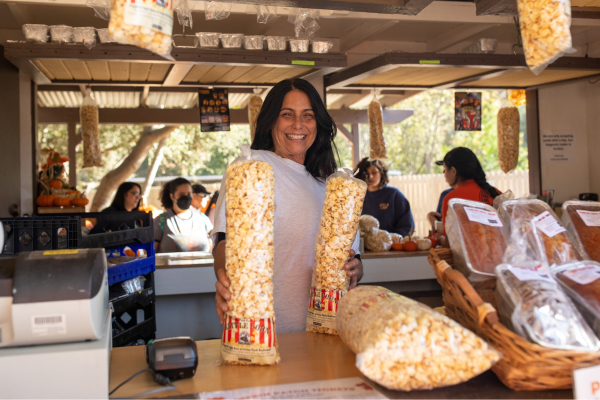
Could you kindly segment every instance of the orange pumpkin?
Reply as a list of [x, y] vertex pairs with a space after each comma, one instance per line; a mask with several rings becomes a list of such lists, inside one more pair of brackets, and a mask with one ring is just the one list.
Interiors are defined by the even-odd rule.
[[63, 186], [63, 182], [59, 180], [51, 180], [50, 182], [50, 186], [55, 189], [61, 189]]
[[401, 242], [394, 242], [392, 245], [392, 249], [395, 250], [403, 250], [403, 243]]
[[72, 200], [71, 198], [71, 203], [73, 206], [80, 207], [85, 207], [89, 202], [90, 201], [86, 198], [73, 198]]
[[80, 192], [76, 190], [70, 190], [65, 193], [67, 194], [80, 194]]
[[409, 251], [416, 251], [418, 247], [418, 245], [416, 241], [414, 240], [404, 241], [404, 250]]
[[70, 198], [58, 197], [54, 199], [54, 205], [60, 207], [67, 207], [71, 206], [71, 200]]
[[54, 201], [55, 195], [39, 195], [36, 200], [36, 204], [41, 207], [51, 207], [54, 205]]

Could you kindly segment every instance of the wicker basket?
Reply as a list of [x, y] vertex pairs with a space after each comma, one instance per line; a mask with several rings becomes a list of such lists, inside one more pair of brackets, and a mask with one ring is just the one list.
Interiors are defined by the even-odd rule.
[[492, 369], [506, 386], [514, 390], [530, 391], [539, 390], [566, 389], [572, 388], [572, 369], [600, 364], [600, 352], [581, 352], [549, 349], [532, 343], [511, 331], [500, 322], [494, 308], [489, 304], [484, 302], [463, 275], [452, 268], [452, 254], [450, 249], [432, 249], [428, 260], [433, 267], [438, 281], [442, 287], [446, 314], [484, 339], [505, 355]]

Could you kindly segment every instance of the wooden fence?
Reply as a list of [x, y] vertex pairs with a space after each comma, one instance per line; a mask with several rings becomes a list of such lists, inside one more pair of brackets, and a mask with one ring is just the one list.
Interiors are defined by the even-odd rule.
[[[440, 195], [442, 191], [446, 190], [448, 186], [442, 174], [430, 175], [409, 175], [405, 176], [395, 175], [390, 175], [390, 180], [389, 184], [401, 190], [410, 203], [415, 223], [415, 233], [421, 236], [426, 236], [430, 228], [426, 218], [428, 212], [436, 210]], [[516, 198], [529, 195], [529, 171], [517, 171], [512, 173], [506, 174], [501, 171], [487, 172], [487, 179], [490, 184], [503, 192], [510, 189], [514, 193]]]

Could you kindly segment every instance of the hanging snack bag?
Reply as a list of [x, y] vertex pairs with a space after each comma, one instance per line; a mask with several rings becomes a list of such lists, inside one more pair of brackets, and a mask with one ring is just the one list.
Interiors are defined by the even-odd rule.
[[514, 170], [518, 164], [520, 127], [520, 116], [517, 107], [509, 100], [505, 100], [497, 115], [497, 133], [498, 155], [499, 166], [503, 172], [507, 173]]
[[449, 200], [446, 224], [446, 230], [456, 269], [465, 275], [484, 301], [494, 304], [495, 300], [494, 290], [496, 281], [494, 272], [497, 265], [501, 263], [508, 243], [507, 232], [496, 210], [487, 204], [457, 198]]
[[562, 219], [565, 227], [572, 235], [578, 243], [580, 247], [592, 261], [600, 262], [600, 202], [580, 201], [566, 201], [562, 207]]
[[205, 20], [223, 20], [229, 17], [231, 10], [232, 3], [224, 3], [217, 1], [209, 1], [205, 3]]
[[262, 107], [263, 101], [261, 97], [257, 94], [255, 89], [255, 93], [250, 97], [248, 103], [248, 117], [250, 125], [251, 143], [253, 142], [255, 134], [257, 119], [259, 114]]
[[103, 167], [102, 156], [99, 141], [99, 125], [98, 108], [97, 104], [91, 95], [91, 89], [87, 88], [85, 97], [83, 100], [80, 110], [80, 117], [83, 146], [83, 168], [94, 167]]
[[571, 22], [571, 6], [569, 0], [549, 0], [545, 1], [529, 0], [517, 0], [520, 28], [527, 65], [533, 73], [537, 75], [557, 59], [568, 53], [575, 52], [572, 48], [572, 40], [570, 28]]
[[148, 50], [163, 56], [169, 56], [171, 51], [173, 20], [173, 0], [137, 0], [133, 2], [125, 0], [112, 0], [109, 28], [109, 33], [115, 41], [124, 44], [131, 44]]
[[272, 168], [265, 162], [252, 160], [249, 145], [242, 145], [242, 154], [243, 160], [232, 163], [227, 169], [225, 206], [226, 210], [226, 270], [230, 283], [231, 298], [227, 303], [229, 310], [226, 314], [221, 347], [221, 355], [224, 363], [251, 365], [249, 364], [268, 365], [278, 364], [280, 358], [277, 347], [273, 293], [273, 259], [274, 255], [273, 234], [275, 183], [275, 177]]
[[326, 193], [315, 248], [315, 254], [306, 330], [315, 332], [331, 334], [337, 334], [335, 318], [339, 300], [348, 290], [350, 280], [343, 265], [349, 260], [349, 253], [356, 237], [359, 226], [359, 219], [367, 189], [366, 183], [343, 171], [339, 171], [329, 176], [326, 183]]
[[387, 153], [385, 141], [383, 133], [383, 121], [381, 104], [374, 98], [369, 105], [368, 110], [368, 116], [370, 136], [370, 158], [374, 160], [377, 159], [387, 159]]
[[598, 335], [600, 335], [600, 263], [589, 261], [585, 261], [565, 265], [553, 268], [551, 272], [556, 281], [560, 284], [563, 290], [567, 293], [592, 329]]
[[497, 293], [497, 311], [502, 322], [516, 333], [530, 341], [545, 347], [564, 350], [587, 351], [597, 351], [600, 347], [599, 341], [566, 294], [561, 289], [558, 284], [551, 276], [548, 268], [543, 262], [534, 267], [502, 264], [497, 267], [496, 271], [498, 282], [496, 287]]
[[[562, 225], [554, 212], [547, 203], [536, 199], [530, 200], [512, 200], [506, 201], [500, 206], [499, 213], [501, 218], [511, 231], [514, 229], [524, 229], [526, 234], [525, 237], [528, 242], [530, 247], [538, 247], [544, 251], [549, 265], [560, 265], [572, 262], [584, 260], [585, 257], [578, 247], [575, 240], [571, 235]], [[538, 234], [534, 234], [531, 224], [519, 224], [515, 228], [513, 220], [522, 220], [534, 223]]]
[[360, 286], [346, 293], [339, 304], [337, 320], [337, 328], [341, 339], [356, 355], [356, 367], [368, 378], [389, 389], [406, 391], [428, 389], [453, 385], [466, 381], [489, 369], [501, 358], [502, 355], [473, 333], [452, 320], [424, 305], [383, 288], [375, 286]]

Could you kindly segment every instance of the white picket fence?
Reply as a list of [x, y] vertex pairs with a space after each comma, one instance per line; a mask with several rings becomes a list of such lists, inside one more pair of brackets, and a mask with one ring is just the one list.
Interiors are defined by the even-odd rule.
[[[446, 190], [448, 186], [442, 174], [432, 174], [428, 175], [408, 175], [404, 176], [396, 175], [389, 175], [390, 179], [389, 185], [396, 187], [404, 194], [410, 203], [415, 223], [415, 230], [416, 234], [423, 236], [427, 234], [430, 228], [426, 218], [428, 212], [436, 210], [439, 198], [442, 191]], [[514, 194], [518, 198], [529, 194], [529, 171], [518, 171], [506, 174], [501, 171], [495, 171], [486, 174], [489, 183], [503, 192], [510, 189]]]

